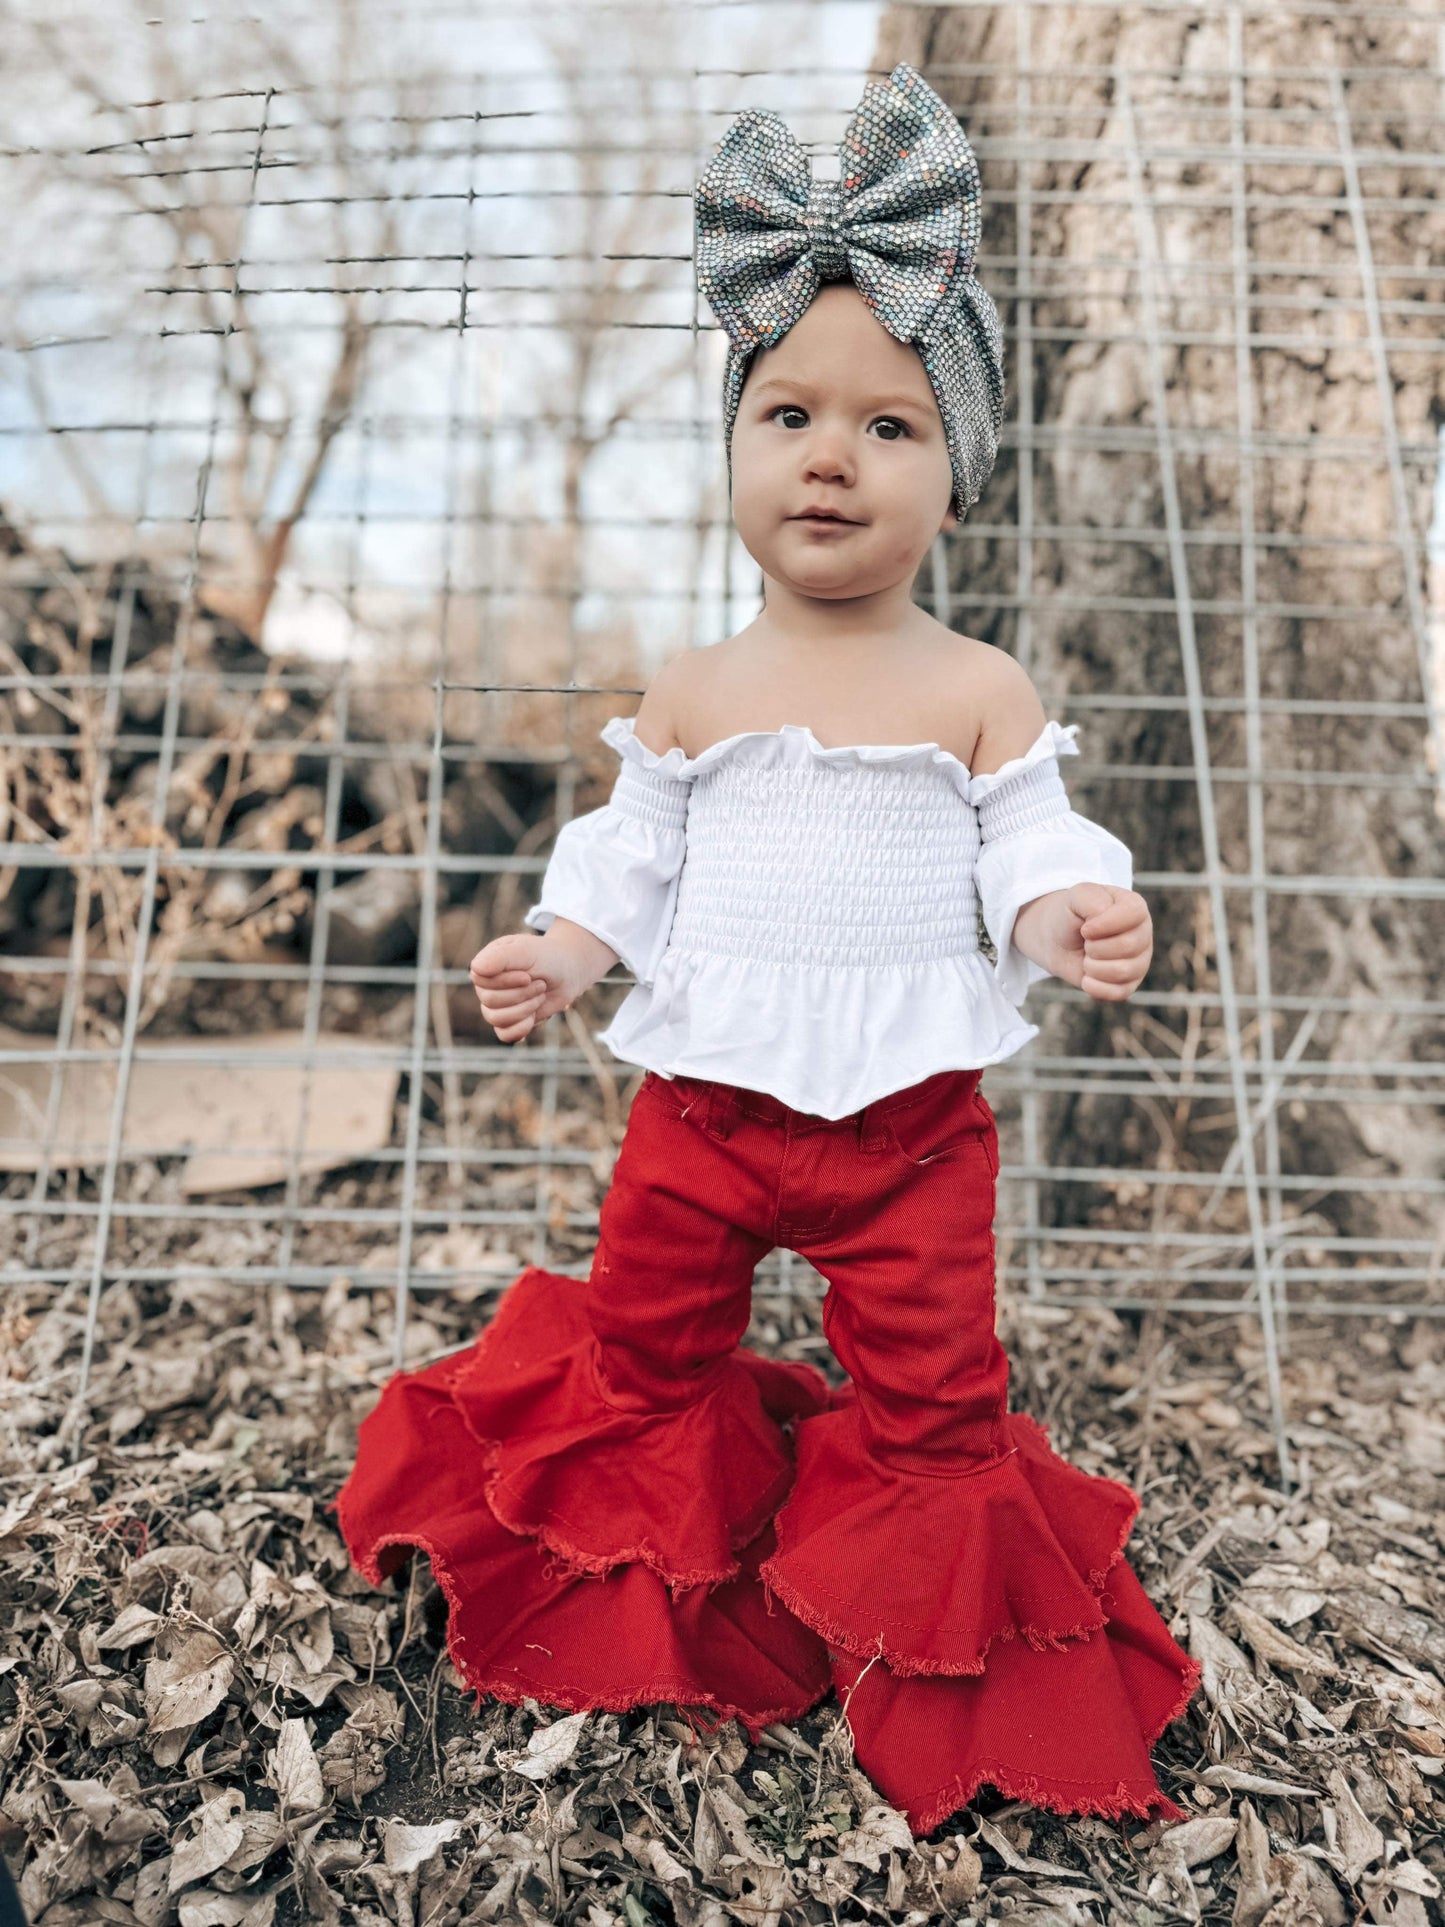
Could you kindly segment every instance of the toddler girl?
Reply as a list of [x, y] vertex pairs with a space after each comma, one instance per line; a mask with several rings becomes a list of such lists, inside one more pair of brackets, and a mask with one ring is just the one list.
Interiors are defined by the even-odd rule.
[[[603, 1037], [617, 1058], [643, 1067], [585, 1282], [529, 1266], [474, 1346], [390, 1381], [366, 1422], [338, 1515], [355, 1564], [377, 1585], [421, 1547], [449, 1601], [452, 1660], [477, 1691], [575, 1709], [671, 1702], [738, 1718], [753, 1736], [838, 1690], [861, 1768], [922, 1835], [984, 1784], [1062, 1812], [1184, 1816], [1155, 1782], [1148, 1745], [1186, 1706], [1199, 1679], [1122, 1555], [1141, 1500], [1127, 1485], [1070, 1467], [1026, 1414], [1010, 1411], [994, 1306], [995, 1123], [979, 1079], [1038, 1033], [1020, 1012], [1029, 985], [1050, 973], [1111, 1002], [1135, 990], [1151, 958], [1151, 922], [1123, 843], [1069, 808], [1058, 759], [1077, 750], [1011, 657], [942, 628], [911, 600], [920, 561], [978, 498], [995, 458], [1004, 391], [998, 315], [978, 281], [979, 173], [956, 117], [910, 66], [867, 89], [840, 149], [841, 179], [822, 182], [777, 116], [750, 110], [735, 121], [697, 186], [698, 277], [730, 339], [724, 403], [735, 523], [766, 581], [765, 609], [742, 634], [668, 663], [632, 718], [613, 717], [600, 733], [622, 760], [609, 803], [562, 828], [526, 931], [489, 942], [471, 966], [483, 1013], [502, 1041], [519, 1041], [621, 961], [637, 980]], [[775, 1246], [797, 1250], [827, 1280], [823, 1329], [849, 1383], [744, 1348], [754, 1267]], [[980, 910], [997, 962], [978, 946]]]

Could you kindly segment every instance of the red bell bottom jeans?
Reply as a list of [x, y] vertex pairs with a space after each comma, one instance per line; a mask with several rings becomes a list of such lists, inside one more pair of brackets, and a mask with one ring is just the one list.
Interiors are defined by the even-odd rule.
[[[1187, 1706], [1200, 1670], [1174, 1641], [1122, 1554], [1141, 1501], [1126, 1485], [1069, 1466], [1032, 1419], [1007, 1410], [1008, 1361], [995, 1333], [993, 1228], [998, 1157], [994, 1118], [975, 1069], [944, 1071], [836, 1121], [797, 1111], [766, 1094], [703, 1079], [647, 1074], [635, 1097], [585, 1282], [531, 1266], [510, 1286], [477, 1343], [419, 1372], [396, 1374], [361, 1428], [356, 1466], [339, 1500], [340, 1525], [359, 1569], [378, 1585], [418, 1546], [427, 1551], [452, 1608], [448, 1638], [456, 1667], [478, 1691], [579, 1709], [671, 1701], [741, 1718], [753, 1733], [838, 1691], [860, 1767], [921, 1834], [964, 1804], [980, 1784], [1066, 1812], [1183, 1816], [1154, 1778], [1148, 1744]], [[849, 1382], [836, 1390], [812, 1364], [766, 1358], [745, 1346], [756, 1266], [775, 1246], [796, 1250], [824, 1277], [823, 1331]]]

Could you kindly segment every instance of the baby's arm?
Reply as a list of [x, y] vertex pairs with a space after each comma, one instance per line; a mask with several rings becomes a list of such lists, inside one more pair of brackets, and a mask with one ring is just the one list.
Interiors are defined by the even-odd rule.
[[[1126, 999], [1144, 979], [1152, 954], [1152, 923], [1145, 899], [1132, 889], [1132, 858], [1120, 839], [1071, 810], [1056, 761], [1060, 742], [1039, 744], [1049, 723], [1031, 680], [1014, 659], [998, 651], [989, 662], [984, 722], [974, 754], [973, 771], [982, 840], [978, 877], [986, 921], [998, 951], [1000, 982], [1017, 1004], [1037, 979], [1052, 974], [1081, 988], [1099, 1001]], [[1020, 766], [994, 782], [990, 779], [1016, 761]], [[1030, 764], [1026, 756], [1037, 745], [1043, 751]]]
[[[483, 947], [472, 960], [470, 973], [484, 1017], [502, 1042], [517, 1042], [552, 1014], [570, 1007], [583, 992], [623, 960], [641, 981], [648, 980], [671, 882], [682, 864], [686, 787], [624, 762], [608, 804], [571, 820], [558, 833], [537, 904], [526, 916], [529, 930], [500, 936]], [[675, 745], [673, 718], [679, 658], [660, 670], [638, 708], [633, 732], [644, 747], [662, 754]]]

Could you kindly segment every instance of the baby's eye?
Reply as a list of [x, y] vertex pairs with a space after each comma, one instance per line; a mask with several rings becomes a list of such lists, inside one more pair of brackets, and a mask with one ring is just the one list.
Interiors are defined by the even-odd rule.
[[[779, 404], [770, 411], [768, 419], [774, 419], [785, 416], [795, 416], [801, 419], [798, 424], [783, 421], [783, 427], [793, 427], [807, 424], [807, 410], [797, 404]], [[911, 437], [912, 431], [909, 426], [898, 418], [882, 417], [876, 419], [874, 424], [898, 431], [881, 437], [889, 442], [906, 437]]]

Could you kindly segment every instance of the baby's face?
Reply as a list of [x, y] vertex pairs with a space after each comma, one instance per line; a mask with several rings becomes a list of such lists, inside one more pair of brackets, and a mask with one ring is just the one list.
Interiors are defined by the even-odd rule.
[[[746, 547], [765, 573], [805, 595], [837, 599], [867, 595], [909, 581], [939, 532], [958, 524], [951, 502], [953, 481], [943, 424], [928, 376], [915, 349], [890, 337], [850, 282], [835, 282], [821, 288], [808, 310], [779, 343], [753, 357], [740, 401], [732, 439], [733, 518]], [[804, 512], [817, 506], [835, 509], [847, 521], [807, 521]]]

